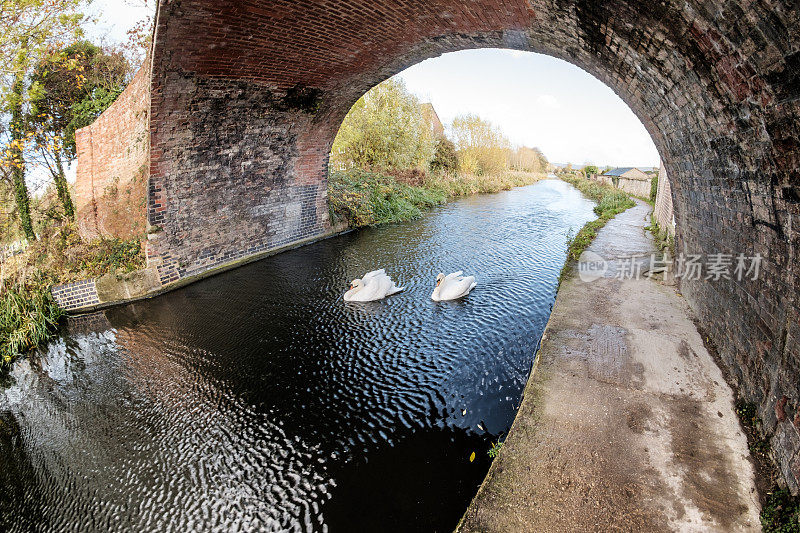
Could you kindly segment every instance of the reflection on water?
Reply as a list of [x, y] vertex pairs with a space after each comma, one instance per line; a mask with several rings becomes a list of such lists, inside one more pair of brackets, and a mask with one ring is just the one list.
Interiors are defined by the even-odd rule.
[[[385, 531], [452, 531], [489, 467], [487, 449], [509, 429], [553, 300], [557, 277], [564, 259], [567, 233], [593, 218], [592, 205], [565, 183], [550, 180], [513, 191], [464, 199], [441, 207], [415, 222], [355, 232], [266, 259], [151, 300], [72, 320], [46, 352], [17, 364], [0, 398], [0, 529], [78, 531], [162, 530]], [[341, 297], [350, 279], [382, 267], [407, 291], [378, 303], [346, 304]], [[479, 287], [464, 301], [435, 303], [429, 299], [436, 273], [458, 270], [477, 275]]]

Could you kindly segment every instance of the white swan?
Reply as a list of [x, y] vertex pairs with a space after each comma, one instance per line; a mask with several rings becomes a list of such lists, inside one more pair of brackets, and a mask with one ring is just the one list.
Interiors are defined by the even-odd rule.
[[386, 274], [384, 269], [380, 269], [366, 274], [360, 279], [356, 279], [351, 282], [350, 289], [344, 295], [344, 300], [354, 302], [365, 302], [379, 300], [396, 293], [403, 291], [405, 287], [398, 287], [392, 279]]
[[462, 277], [463, 271], [457, 271], [446, 276], [442, 273], [438, 274], [436, 280], [436, 286], [431, 296], [432, 300], [439, 301], [454, 300], [468, 295], [472, 289], [476, 287], [477, 284], [474, 276]]

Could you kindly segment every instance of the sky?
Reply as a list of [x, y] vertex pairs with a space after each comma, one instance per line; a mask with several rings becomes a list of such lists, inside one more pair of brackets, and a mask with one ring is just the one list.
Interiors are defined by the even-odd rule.
[[[408, 88], [422, 100], [431, 102], [445, 125], [459, 114], [473, 113], [491, 121], [503, 131], [513, 144], [539, 147], [550, 161], [555, 163], [594, 164], [601, 166], [659, 166], [659, 155], [647, 131], [628, 106], [607, 86], [586, 72], [567, 62], [544, 55], [510, 50], [487, 49], [456, 52], [422, 62], [400, 73]], [[148, 14], [142, 0], [95, 0], [91, 9], [100, 22], [86, 29], [90, 38], [101, 38], [110, 41], [124, 41], [127, 29]]]
[[583, 70], [567, 62], [545, 55], [509, 50], [487, 49], [456, 52], [422, 62], [400, 73], [409, 90], [424, 100], [432, 103], [443, 123], [448, 124], [458, 114], [475, 113], [499, 126], [514, 144], [539, 147], [551, 162], [621, 166], [659, 166], [659, 155], [646, 129], [627, 105], [607, 86]]

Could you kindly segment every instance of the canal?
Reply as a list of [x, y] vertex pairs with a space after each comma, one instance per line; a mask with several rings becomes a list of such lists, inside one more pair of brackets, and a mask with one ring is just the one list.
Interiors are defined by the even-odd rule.
[[[237, 531], [452, 531], [488, 470], [492, 443], [502, 439], [511, 425], [554, 299], [568, 236], [594, 217], [591, 203], [563, 181], [545, 180], [529, 187], [459, 200], [432, 210], [418, 221], [357, 231], [271, 257], [150, 300], [67, 321], [60, 337], [41, 352], [17, 363], [0, 391], [0, 529], [15, 531]], [[348, 304], [341, 299], [351, 279], [381, 267], [407, 290], [378, 303]], [[437, 273], [457, 270], [476, 275], [479, 287], [463, 301], [436, 303], [429, 299]]]

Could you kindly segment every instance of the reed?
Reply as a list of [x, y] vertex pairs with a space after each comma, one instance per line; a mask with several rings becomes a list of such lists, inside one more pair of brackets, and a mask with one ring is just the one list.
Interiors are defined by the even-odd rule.
[[16, 358], [36, 348], [48, 340], [57, 330], [62, 311], [56, 303], [51, 293], [52, 279], [41, 271], [37, 271], [24, 282], [12, 285], [4, 284], [0, 288], [0, 368], [8, 367]]

